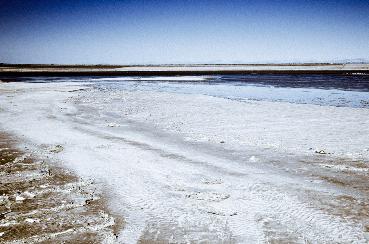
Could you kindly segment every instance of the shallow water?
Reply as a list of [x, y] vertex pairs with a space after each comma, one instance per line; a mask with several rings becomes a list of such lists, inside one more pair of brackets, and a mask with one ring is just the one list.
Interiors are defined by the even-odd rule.
[[369, 76], [363, 75], [353, 75], [349, 76], [335, 75], [227, 75], [225, 76], [185, 76], [163, 77], [114, 77], [98, 78], [94, 77], [46, 78], [36, 78], [24, 79], [24, 81], [33, 82], [50, 82], [79, 81], [93, 82], [93, 86], [102, 89], [113, 89], [133, 91], [135, 90], [146, 91], [156, 91], [191, 94], [199, 94], [243, 101], [251, 100], [288, 102], [302, 104], [312, 104], [324, 106], [350, 107], [361, 108], [369, 108]]
[[96, 84], [97, 87], [105, 89], [143, 90], [195, 94], [200, 94], [238, 100], [242, 101], [246, 100], [277, 101], [304, 104], [310, 104], [346, 107], [369, 108], [369, 81], [367, 77], [351, 76], [352, 77], [332, 76], [303, 76], [305, 77], [290, 75], [277, 76], [267, 75], [249, 75], [247, 76], [222, 76], [204, 77], [200, 82], [196, 76], [192, 82], [188, 77], [183, 81], [173, 79], [169, 81], [164, 78], [151, 79], [139, 78], [106, 78], [92, 79]]

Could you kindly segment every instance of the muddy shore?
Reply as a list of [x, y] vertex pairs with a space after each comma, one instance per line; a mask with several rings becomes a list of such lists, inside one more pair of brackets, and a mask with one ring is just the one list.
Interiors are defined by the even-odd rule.
[[[37, 158], [25, 148], [21, 150], [17, 145], [17, 141], [8, 134], [0, 133], [0, 243], [28, 243], [39, 242], [48, 243], [63, 242], [94, 243], [103, 242], [114, 243], [119, 229], [122, 228], [123, 222], [121, 218], [110, 213], [107, 207], [106, 198], [98, 185], [91, 181], [81, 179], [68, 170], [52, 165], [46, 160]], [[50, 148], [50, 153], [58, 153], [62, 147]]]

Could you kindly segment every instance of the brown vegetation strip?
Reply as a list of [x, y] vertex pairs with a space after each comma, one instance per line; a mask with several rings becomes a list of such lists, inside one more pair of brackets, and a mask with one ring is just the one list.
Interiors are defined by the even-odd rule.
[[10, 77], [53, 77], [76, 76], [177, 76], [208, 75], [238, 75], [261, 74], [280, 74], [303, 75], [311, 75], [315, 74], [326, 75], [354, 75], [359, 73], [362, 74], [369, 74], [369, 70], [202, 70], [198, 71], [194, 70], [163, 71], [159, 70], [148, 71], [144, 70], [130, 71], [132, 70], [121, 71], [103, 70], [99, 71], [51, 71], [24, 71], [20, 72], [16, 71], [1, 71], [0, 76], [5, 78]]

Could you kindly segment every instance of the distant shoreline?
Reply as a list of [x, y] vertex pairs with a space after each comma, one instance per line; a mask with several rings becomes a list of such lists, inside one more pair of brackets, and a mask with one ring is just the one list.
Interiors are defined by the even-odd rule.
[[133, 76], [166, 76], [189, 75], [238, 75], [261, 74], [293, 74], [291, 75], [308, 74], [337, 75], [369, 75], [369, 64], [333, 64], [325, 63], [317, 64], [308, 63], [304, 64], [217, 64], [213, 65], [207, 64], [185, 65], [148, 65], [71, 65], [13, 64], [0, 64], [0, 77], [45, 76]]

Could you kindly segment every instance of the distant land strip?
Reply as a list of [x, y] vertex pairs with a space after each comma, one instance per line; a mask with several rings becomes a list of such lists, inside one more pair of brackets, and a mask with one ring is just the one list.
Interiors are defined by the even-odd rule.
[[192, 75], [238, 75], [261, 74], [316, 74], [339, 75], [369, 75], [369, 64], [340, 64], [318, 63], [307, 63], [305, 64], [203, 64], [179, 65], [175, 64], [167, 65], [55, 65], [49, 64], [45, 65], [41, 64], [0, 64], [0, 76], [5, 77], [46, 76], [50, 77], [71, 76], [169, 76]]

